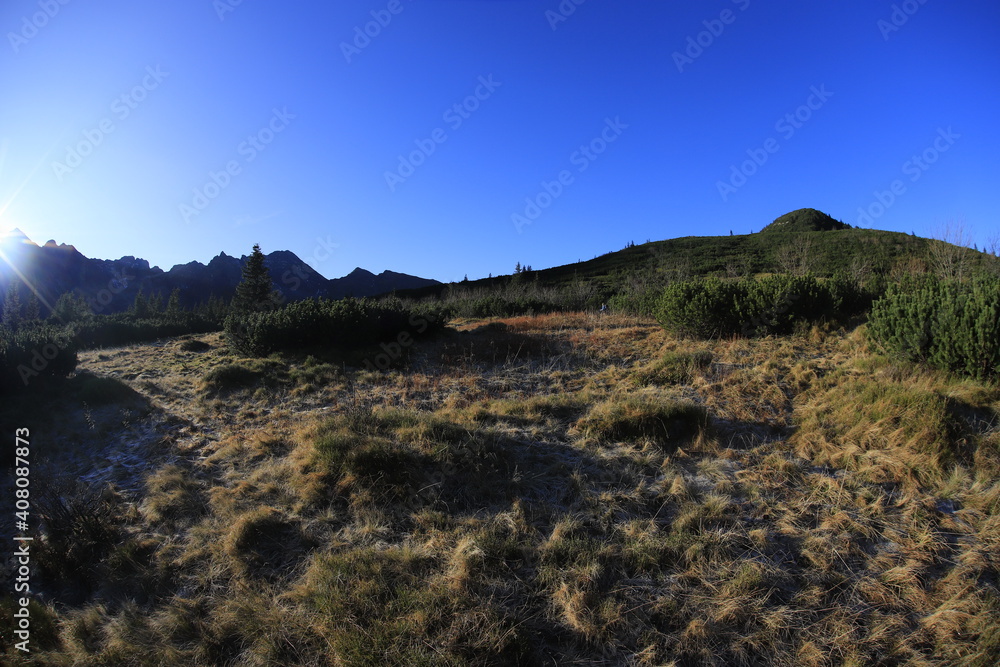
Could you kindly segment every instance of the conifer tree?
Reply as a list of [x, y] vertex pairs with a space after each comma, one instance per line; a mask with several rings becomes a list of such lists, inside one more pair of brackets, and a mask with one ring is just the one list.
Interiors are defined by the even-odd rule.
[[181, 314], [180, 295], [180, 288], [174, 288], [169, 297], [166, 309], [166, 314], [169, 316], [177, 316]]
[[161, 292], [157, 292], [149, 298], [148, 301], [149, 310], [152, 315], [157, 315], [163, 312], [163, 298]]
[[38, 298], [36, 294], [32, 292], [25, 307], [23, 319], [28, 322], [34, 322], [41, 319], [41, 306]]
[[21, 305], [18, 282], [14, 280], [9, 285], [4, 300], [3, 306], [2, 323], [4, 327], [14, 330], [18, 327], [21, 319]]
[[131, 310], [132, 315], [139, 319], [147, 318], [150, 313], [149, 302], [142, 289], [140, 288], [135, 297]]
[[265, 257], [260, 248], [259, 244], [255, 244], [251, 255], [242, 269], [242, 281], [237, 287], [236, 294], [232, 303], [232, 312], [239, 314], [250, 312], [265, 311], [274, 309], [278, 302], [277, 296], [272, 284], [269, 272], [264, 263]]

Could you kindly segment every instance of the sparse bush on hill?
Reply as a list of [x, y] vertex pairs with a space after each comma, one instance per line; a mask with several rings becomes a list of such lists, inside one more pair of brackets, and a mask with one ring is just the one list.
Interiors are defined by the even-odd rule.
[[1000, 281], [982, 277], [967, 281], [944, 280], [931, 276], [910, 279], [889, 288], [885, 296], [873, 305], [868, 325], [868, 336], [885, 349], [910, 360], [925, 362], [935, 367], [981, 379], [996, 378], [1000, 373]]
[[738, 281], [725, 281], [715, 278], [678, 282], [667, 286], [662, 293], [656, 312], [657, 319], [666, 328], [677, 334], [705, 338], [724, 336], [752, 336], [789, 333], [799, 324], [846, 317], [863, 308], [866, 301], [863, 291], [848, 281], [838, 278], [821, 281], [813, 277], [769, 276], [761, 279], [742, 279]]

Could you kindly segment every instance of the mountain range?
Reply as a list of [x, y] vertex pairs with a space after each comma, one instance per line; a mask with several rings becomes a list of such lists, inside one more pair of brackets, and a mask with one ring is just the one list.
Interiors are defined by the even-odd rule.
[[[213, 296], [227, 300], [232, 297], [242, 276], [242, 268], [248, 256], [234, 257], [222, 252], [206, 264], [195, 261], [177, 265], [165, 272], [144, 259], [128, 256], [113, 260], [89, 259], [71, 245], [59, 244], [51, 240], [42, 245], [36, 244], [17, 228], [0, 237], [0, 296], [6, 293], [9, 284], [18, 278], [35, 286], [43, 303], [43, 315], [47, 310], [44, 303], [54, 304], [60, 295], [69, 292], [80, 293], [97, 313], [113, 313], [129, 309], [140, 289], [147, 295], [161, 294], [164, 301], [175, 288], [180, 290], [181, 304], [187, 308], [203, 303]], [[337, 299], [349, 296], [361, 298], [400, 290], [437, 286], [438, 281], [390, 271], [375, 274], [359, 267], [342, 278], [327, 279], [290, 251], [280, 250], [265, 255], [265, 262], [275, 287], [288, 301], [317, 297]]]

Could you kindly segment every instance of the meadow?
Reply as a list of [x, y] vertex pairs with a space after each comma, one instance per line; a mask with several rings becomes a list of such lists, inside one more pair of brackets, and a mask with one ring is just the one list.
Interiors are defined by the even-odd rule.
[[1000, 659], [998, 556], [1000, 552], [1000, 390], [993, 381], [959, 377], [881, 353], [858, 323], [805, 325], [783, 335], [694, 339], [673, 334], [649, 317], [579, 311], [501, 318], [456, 318], [438, 334], [418, 339], [384, 371], [367, 364], [381, 348], [245, 357], [231, 350], [220, 332], [80, 352], [76, 373], [46, 403], [14, 398], [3, 418], [34, 423], [33, 512], [48, 534], [35, 550], [32, 654], [26, 659], [8, 646], [3, 659], [15, 665], [457, 665], [490, 664], [664, 665], [995, 665]]

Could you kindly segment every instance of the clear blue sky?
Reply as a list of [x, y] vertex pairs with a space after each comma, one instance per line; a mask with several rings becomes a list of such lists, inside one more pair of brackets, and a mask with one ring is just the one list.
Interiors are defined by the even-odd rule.
[[[543, 269], [652, 239], [748, 232], [795, 208], [814, 207], [855, 225], [860, 207], [878, 214], [862, 225], [928, 235], [948, 221], [962, 219], [980, 244], [999, 227], [1000, 7], [993, 1], [916, 0], [893, 2], [640, 1], [406, 0], [271, 1], [5, 0], [0, 7], [0, 212], [0, 228], [19, 227], [33, 239], [71, 243], [90, 257], [140, 256], [159, 266], [247, 253], [252, 245], [294, 251], [330, 278], [359, 266], [449, 280], [511, 272], [516, 261]], [[731, 171], [753, 156], [766, 161], [734, 179]], [[899, 194], [881, 211], [875, 192], [891, 191], [894, 180]], [[412, 173], [398, 162], [424, 146]], [[516, 224], [511, 215], [532, 216], [531, 224]], [[530, 210], [528, 197], [547, 208]]]

